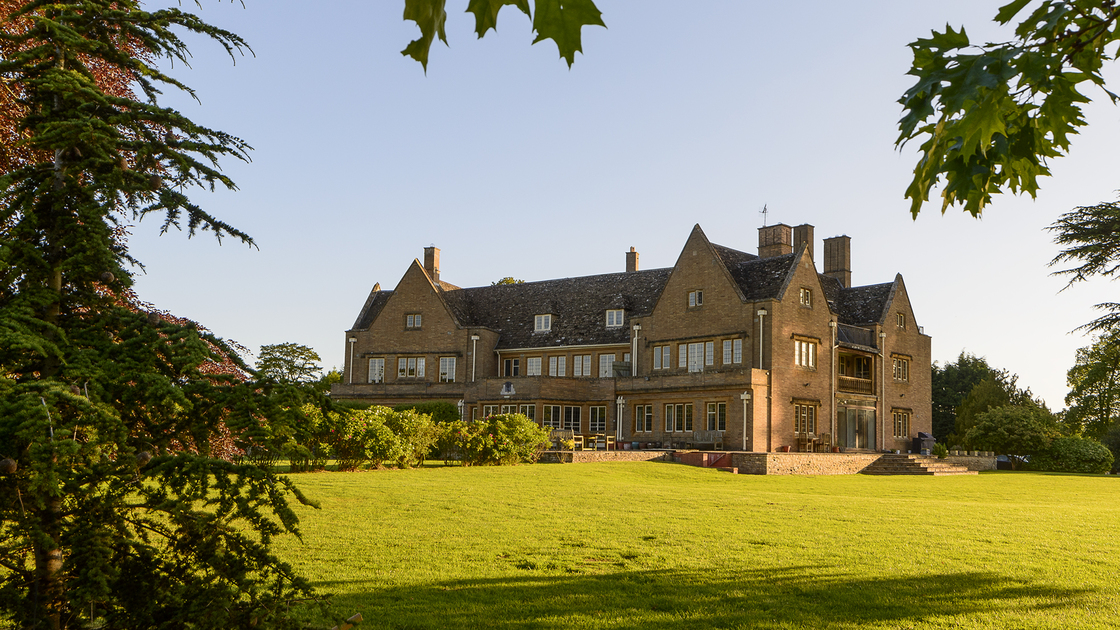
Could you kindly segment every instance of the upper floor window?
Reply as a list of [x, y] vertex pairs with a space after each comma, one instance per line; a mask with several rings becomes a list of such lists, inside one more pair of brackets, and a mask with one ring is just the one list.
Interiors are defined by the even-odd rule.
[[540, 376], [541, 374], [542, 361], [541, 357], [529, 357], [527, 360], [527, 376]]
[[422, 322], [422, 318], [421, 314], [407, 314], [406, 317], [406, 327], [412, 329], [417, 329], [421, 328]]
[[543, 314], [541, 315], [536, 315], [534, 322], [534, 332], [546, 332], [551, 330], [551, 314]]
[[599, 376], [601, 378], [608, 378], [613, 377], [613, 364], [615, 360], [615, 354], [600, 354]]
[[606, 310], [606, 325], [608, 328], [621, 327], [624, 325], [624, 310], [620, 309]]
[[665, 345], [663, 346], [655, 346], [653, 354], [653, 369], [669, 369], [671, 366], [671, 345]]
[[812, 307], [812, 291], [807, 288], [800, 288], [800, 305], [807, 307]]
[[809, 368], [816, 368], [816, 353], [817, 345], [815, 342], [802, 340], [795, 340], [795, 363], [799, 366]]
[[688, 297], [688, 306], [691, 307], [701, 306], [703, 303], [703, 290], [697, 290], [689, 292]]
[[906, 321], [905, 314], [900, 312], [901, 313], [897, 313], [897, 327], [901, 329], [906, 329]]
[[909, 378], [909, 369], [910, 357], [900, 356], [893, 356], [893, 372], [895, 381], [904, 382], [908, 382]]
[[591, 354], [586, 355], [573, 355], [573, 376], [584, 376], [591, 377]]
[[549, 376], [558, 376], [562, 377], [566, 375], [566, 356], [551, 356], [549, 359]]

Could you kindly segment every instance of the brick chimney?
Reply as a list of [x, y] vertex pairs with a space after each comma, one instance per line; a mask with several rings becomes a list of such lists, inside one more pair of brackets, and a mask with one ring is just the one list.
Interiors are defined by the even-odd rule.
[[440, 272], [439, 268], [440, 264], [440, 249], [434, 246], [424, 247], [424, 269], [434, 282], [439, 282], [439, 278]]
[[793, 228], [793, 251], [799, 250], [802, 244], [806, 244], [810, 259], [815, 260], [814, 253], [814, 226], [807, 224], [803, 224]]
[[768, 258], [792, 253], [793, 249], [792, 236], [792, 229], [783, 223], [759, 228], [759, 258]]
[[845, 235], [824, 239], [824, 251], [823, 274], [836, 279], [846, 288], [851, 286], [850, 237]]
[[638, 253], [632, 245], [626, 255], [626, 273], [632, 273], [638, 271]]

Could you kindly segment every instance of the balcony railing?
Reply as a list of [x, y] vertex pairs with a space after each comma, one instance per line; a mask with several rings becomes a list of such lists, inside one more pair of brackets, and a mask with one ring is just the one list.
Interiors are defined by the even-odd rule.
[[838, 389], [846, 392], [870, 394], [874, 393], [874, 385], [872, 379], [861, 378], [846, 376], [838, 376]]

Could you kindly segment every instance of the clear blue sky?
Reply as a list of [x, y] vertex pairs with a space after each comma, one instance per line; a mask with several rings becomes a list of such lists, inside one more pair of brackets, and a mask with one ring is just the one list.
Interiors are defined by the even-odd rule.
[[253, 235], [260, 250], [207, 236], [158, 235], [159, 220], [144, 221], [133, 229], [132, 251], [148, 268], [136, 287], [141, 297], [256, 350], [263, 344], [293, 342], [314, 346], [328, 367], [344, 362], [345, 335], [374, 282], [391, 289], [428, 244], [442, 248], [442, 278], [461, 287], [484, 285], [505, 276], [536, 280], [620, 271], [630, 245], [640, 251], [642, 268], [671, 266], [696, 222], [717, 243], [755, 253], [763, 204], [773, 222], [814, 224], [818, 240], [842, 233], [852, 237], [854, 283], [885, 283], [901, 272], [913, 298], [917, 321], [932, 336], [935, 360], [953, 360], [964, 348], [1014, 372], [1055, 410], [1064, 407], [1065, 373], [1086, 338], [1069, 332], [1094, 316], [1090, 305], [1115, 298], [1116, 286], [1101, 282], [1065, 291], [1046, 265], [1058, 251], [1044, 229], [1064, 210], [1116, 198], [1115, 149], [1120, 111], [1094, 92], [1088, 133], [1075, 140], [1071, 156], [1057, 161], [1037, 200], [1001, 195], [979, 221], [954, 209], [943, 217], [935, 203], [913, 221], [903, 196], [916, 155], [893, 147], [910, 58], [906, 44], [937, 26], [966, 24], [974, 41], [1007, 37], [989, 22], [1002, 2], [948, 1], [922, 3], [890, 1], [770, 3], [717, 0], [699, 2], [599, 0], [608, 28], [584, 28], [583, 54], [569, 71], [550, 41], [532, 46], [529, 19], [507, 7], [496, 32], [476, 41], [465, 0], [449, 0], [448, 47], [434, 46], [428, 71], [398, 54], [419, 31], [401, 19], [402, 0], [338, 0], [320, 6], [288, 0], [203, 1], [202, 17], [247, 38], [257, 55], [231, 62], [217, 46], [197, 40], [191, 68], [176, 67], [174, 74], [198, 90], [202, 105], [169, 92], [164, 100], [202, 123], [242, 137], [255, 147], [252, 164], [224, 164], [241, 189], [235, 193], [197, 191], [192, 197], [207, 210]]

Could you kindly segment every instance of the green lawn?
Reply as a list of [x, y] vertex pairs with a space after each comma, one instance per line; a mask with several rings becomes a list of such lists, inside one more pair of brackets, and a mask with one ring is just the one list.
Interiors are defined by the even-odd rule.
[[1120, 628], [1120, 559], [1115, 538], [1120, 522], [1120, 477], [1001, 473], [959, 477], [768, 477], [735, 475], [680, 465], [648, 462], [479, 468], [433, 467], [416, 470], [294, 475], [299, 487], [322, 503], [322, 510], [300, 510], [305, 541], [284, 540], [279, 552], [333, 598], [341, 615], [362, 612], [366, 627], [387, 628], [1058, 628]]

